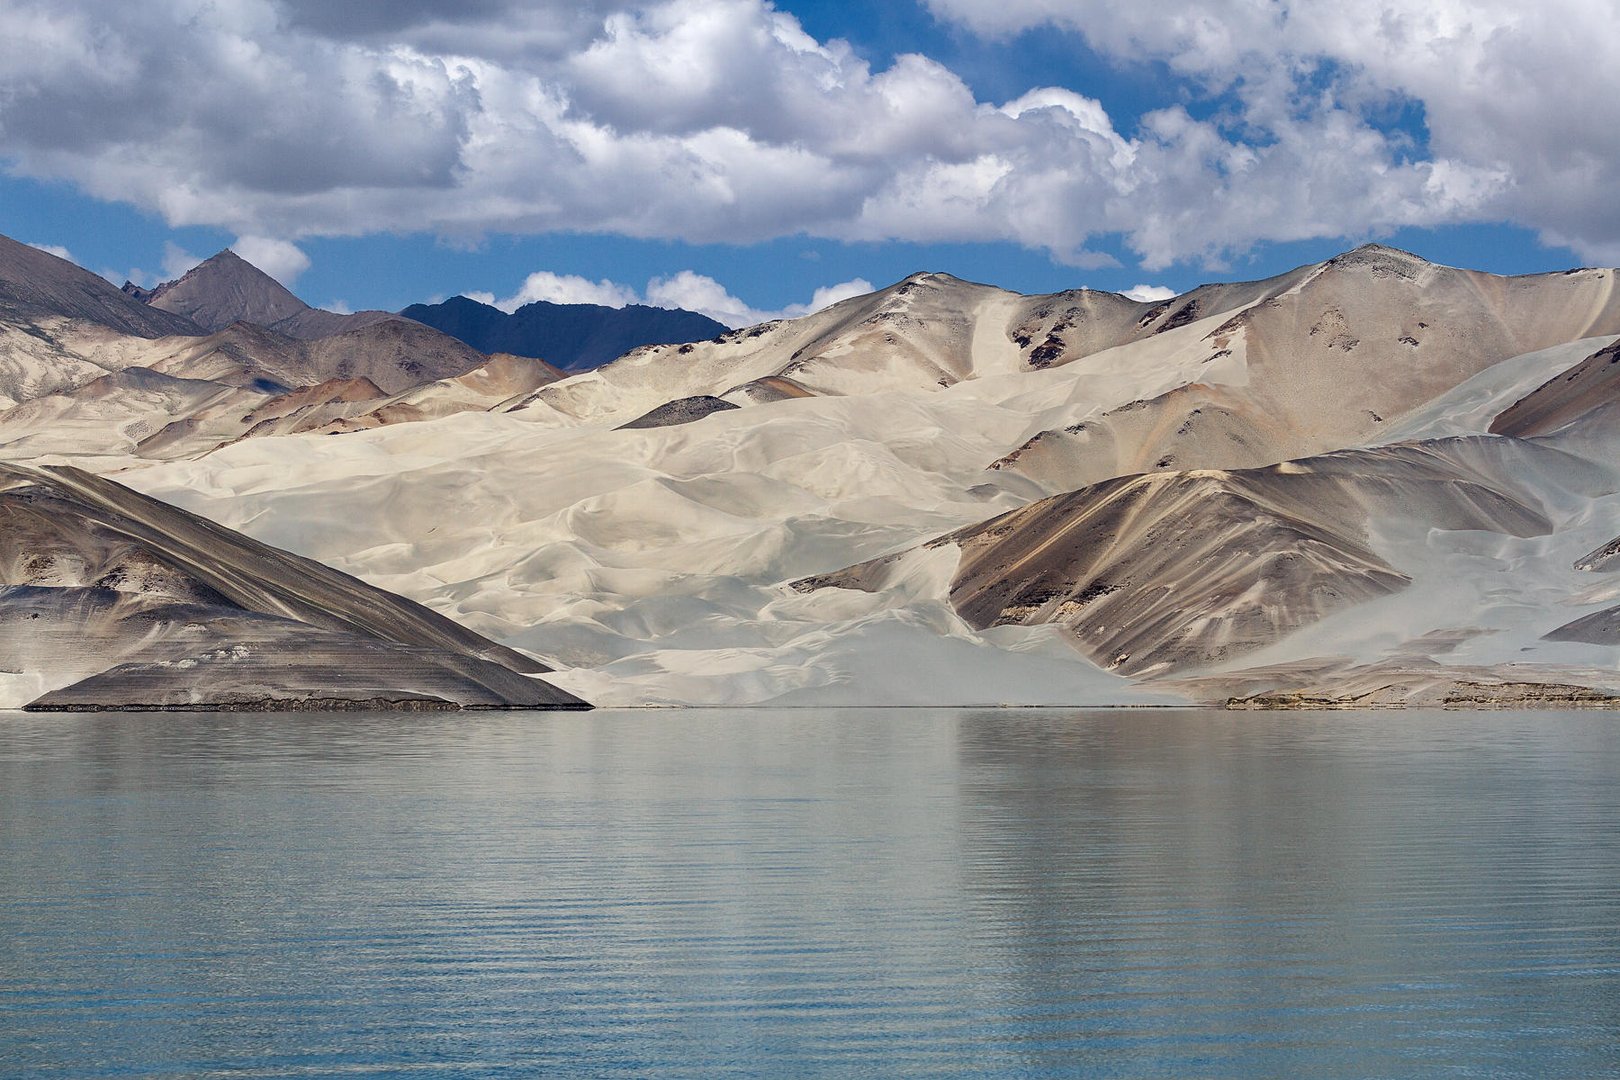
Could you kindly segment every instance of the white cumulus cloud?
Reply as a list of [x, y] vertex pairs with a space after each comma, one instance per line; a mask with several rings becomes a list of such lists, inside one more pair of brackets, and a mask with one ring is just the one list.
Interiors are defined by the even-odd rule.
[[467, 297], [509, 312], [534, 301], [595, 304], [616, 308], [636, 304], [699, 312], [732, 328], [809, 314], [841, 301], [873, 291], [872, 283], [860, 278], [815, 289], [809, 301], [774, 310], [754, 308], [737, 297], [715, 278], [689, 269], [650, 279], [644, 290], [605, 279], [596, 282], [577, 275], [560, 275], [546, 270], [529, 274], [520, 289], [512, 296], [497, 301], [493, 293], [476, 291], [464, 293]]
[[[1408, 163], [1423, 174], [1420, 190], [1405, 184], [1386, 184], [1389, 195], [1410, 203], [1385, 217], [1432, 217], [1435, 222], [1506, 219], [1541, 230], [1546, 239], [1610, 262], [1620, 260], [1620, 205], [1610, 195], [1620, 176], [1620, 125], [1593, 120], [1613, 115], [1620, 77], [1612, 58], [1620, 44], [1620, 13], [1610, 0], [1373, 0], [1359, 5], [1327, 0], [1168, 0], [1149, 5], [1129, 0], [923, 0], [935, 14], [989, 36], [1004, 37], [1038, 26], [1055, 26], [1081, 33], [1098, 51], [1127, 62], [1156, 59], [1209, 93], [1232, 91], [1241, 102], [1242, 119], [1257, 131], [1303, 147], [1316, 144], [1311, 160], [1365, 174]], [[1275, 194], [1233, 182], [1233, 195], [1253, 195], [1261, 208], [1281, 195], [1318, 212], [1331, 204], [1323, 197], [1346, 183], [1317, 168]], [[1423, 152], [1378, 133], [1362, 121], [1404, 104], [1420, 108], [1428, 144]], [[1357, 214], [1331, 222], [1331, 228], [1375, 228], [1377, 216], [1360, 207]], [[1333, 147], [1319, 137], [1334, 133], [1350, 140]], [[1184, 233], [1158, 245], [1185, 248]]]
[[770, 317], [767, 313], [753, 309], [734, 296], [717, 279], [688, 270], [684, 270], [667, 277], [654, 278], [647, 285], [647, 302], [653, 306], [668, 308], [683, 308], [704, 314], [728, 326], [737, 327], [765, 321]]
[[203, 261], [203, 258], [187, 251], [172, 241], [165, 241], [161, 267], [166, 280], [176, 280]]
[[1143, 284], [1139, 284], [1121, 294], [1127, 298], [1141, 302], [1156, 302], [1174, 298], [1177, 294], [1172, 288]]
[[640, 302], [634, 290], [607, 280], [593, 281], [577, 275], [561, 275], [547, 271], [539, 271], [529, 275], [515, 294], [499, 301], [486, 301], [509, 313], [524, 305], [539, 301], [561, 304], [593, 304], [611, 307], [620, 307]]
[[300, 274], [310, 266], [310, 259], [300, 248], [288, 241], [260, 236], [239, 236], [231, 248], [236, 254], [283, 285], [290, 287]]
[[816, 289], [810, 302], [798, 314], [809, 314], [831, 306], [842, 301], [873, 292], [875, 287], [864, 278], [857, 278], [840, 283]]
[[[1094, 238], [1119, 235], [1149, 269], [1187, 260], [1217, 261], [1258, 242], [1372, 235], [1411, 225], [1511, 220], [1588, 254], [1620, 256], [1620, 125], [1605, 123], [1620, 92], [1614, 0], [1374, 0], [1364, 5], [1295, 0], [925, 0], [938, 16], [991, 36], [1049, 24], [1084, 35], [1097, 51], [1119, 63], [1164, 62], [1189, 106], [1114, 116], [1082, 87], [1040, 87], [1007, 101], [987, 100], [937, 60], [910, 53], [875, 67], [843, 41], [818, 39], [767, 0], [589, 0], [571, 5], [497, 0], [336, 5], [309, 0], [185, 0], [158, 6], [99, 0], [5, 0], [0, 7], [0, 166], [22, 176], [67, 180], [95, 196], [132, 203], [177, 225], [207, 225], [260, 241], [257, 263], [287, 281], [303, 270], [300, 238], [423, 230], [453, 239], [561, 231], [738, 244], [795, 234], [843, 240], [1014, 241], [1080, 267], [1105, 264]], [[1405, 104], [1421, 111], [1426, 144], [1384, 121]]]
[[29, 246], [52, 255], [58, 258], [71, 262], [76, 262], [71, 252], [65, 247], [60, 245], [39, 243], [30, 243]]
[[860, 278], [817, 288], [808, 302], [791, 304], [776, 310], [754, 308], [732, 295], [722, 284], [711, 277], [686, 270], [671, 276], [651, 280], [646, 291], [646, 302], [654, 306], [694, 310], [733, 328], [776, 320], [794, 318], [813, 313], [846, 299], [872, 292], [872, 283]]

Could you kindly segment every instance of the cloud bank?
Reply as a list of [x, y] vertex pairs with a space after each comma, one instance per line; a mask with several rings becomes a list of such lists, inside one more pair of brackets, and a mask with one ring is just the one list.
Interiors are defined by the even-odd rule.
[[640, 303], [648, 306], [696, 311], [733, 328], [809, 314], [848, 298], [873, 292], [873, 284], [860, 278], [816, 289], [810, 300], [773, 311], [754, 308], [733, 295], [718, 280], [688, 269], [669, 276], [653, 278], [644, 291], [604, 279], [595, 282], [580, 276], [541, 271], [530, 274], [516, 293], [500, 300], [491, 293], [469, 293], [469, 297], [511, 313], [525, 304], [540, 301], [563, 304], [596, 304], [615, 308]]
[[[423, 230], [454, 238], [563, 231], [740, 244], [794, 234], [845, 240], [1012, 241], [1080, 267], [1100, 264], [1095, 238], [1119, 235], [1146, 268], [1220, 259], [1260, 242], [1371, 235], [1405, 226], [1507, 220], [1597, 260], [1620, 261], [1620, 126], [1593, 122], [1612, 113], [1620, 72], [1609, 60], [1619, 37], [1610, 0], [1551, 0], [1533, 7], [1494, 0], [1380, 0], [1358, 6], [1314, 0], [1166, 0], [926, 0], [937, 17], [990, 38], [1048, 26], [1083, 34], [1098, 53], [1118, 63], [1161, 62], [1183, 82], [1188, 104], [1120, 118], [1073, 88], [1040, 88], [1010, 101], [982, 100], [956, 72], [917, 54], [876, 70], [843, 42], [816, 40], [790, 15], [761, 0], [537, 4], [507, 0], [336, 5], [307, 0], [182, 0], [152, 7], [102, 0], [0, 0], [0, 158], [17, 175], [68, 180], [97, 197], [127, 201], [181, 225], [213, 225], [256, 240], [272, 274], [297, 277], [299, 238]], [[1394, 109], [1420, 109], [1428, 137], [1415, 139], [1384, 121]]]

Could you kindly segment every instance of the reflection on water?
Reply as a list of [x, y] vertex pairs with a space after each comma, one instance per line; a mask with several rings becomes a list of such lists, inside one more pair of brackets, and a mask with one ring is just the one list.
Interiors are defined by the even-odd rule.
[[800, 711], [446, 716], [0, 716], [0, 1073], [36, 1076], [382, 1075], [783, 1076], [1595, 1076], [1620, 1072], [1620, 718], [1602, 714], [1342, 714], [1295, 716], [1185, 712]]

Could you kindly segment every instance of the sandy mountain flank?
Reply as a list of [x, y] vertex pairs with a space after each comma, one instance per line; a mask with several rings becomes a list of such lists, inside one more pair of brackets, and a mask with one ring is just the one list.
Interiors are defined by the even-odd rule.
[[[1209, 667], [1275, 643], [1299, 628], [1408, 587], [1414, 580], [1369, 546], [1372, 523], [1400, 520], [1427, 530], [1490, 532], [1521, 539], [1546, 536], [1554, 527], [1531, 486], [1510, 478], [1543, 473], [1581, 479], [1583, 495], [1611, 494], [1615, 487], [1606, 471], [1553, 449], [1477, 436], [1340, 452], [1252, 470], [1163, 472], [1120, 477], [1035, 503], [930, 542], [927, 547], [953, 546], [959, 554], [949, 593], [954, 608], [975, 628], [1053, 623], [1065, 627], [1097, 665], [1137, 676]], [[893, 568], [907, 560], [904, 553], [795, 583], [800, 590], [834, 587], [881, 590]]]
[[148, 399], [170, 415], [94, 462], [119, 482], [417, 601], [494, 641], [556, 660], [555, 685], [601, 704], [1059, 704], [1236, 701], [1254, 704], [1595, 703], [1620, 690], [1615, 641], [1600, 614], [1620, 606], [1620, 578], [1577, 565], [1620, 535], [1620, 473], [1607, 373], [1620, 322], [1611, 269], [1505, 278], [1432, 264], [1376, 244], [1263, 281], [1210, 285], [1158, 304], [1087, 290], [1032, 297], [929, 273], [805, 317], [728, 332], [716, 340], [640, 348], [603, 367], [567, 377], [508, 358], [397, 393], [362, 369], [291, 385], [220, 350], [163, 359], [150, 372], [225, 385], [217, 401], [183, 385], [107, 385], [95, 408]]
[[182, 317], [148, 307], [128, 297], [101, 278], [57, 257], [0, 235], [0, 408], [81, 384], [127, 366], [116, 350], [109, 352], [108, 346], [126, 341], [140, 343], [170, 335], [200, 334], [202, 330]]
[[[1610, 647], [1545, 637], [1605, 604], [1575, 560], [1620, 533], [1611, 460], [1568, 430], [1529, 441], [1489, 434], [1495, 418], [1620, 335], [1612, 270], [1506, 279], [1433, 265], [1374, 246], [1267, 281], [1211, 286], [1157, 305], [1086, 291], [1030, 298], [940, 275], [921, 275], [802, 319], [734, 331], [719, 341], [639, 349], [607, 367], [548, 384], [504, 408], [347, 435], [340, 443], [262, 439], [128, 476], [129, 482], [421, 600], [495, 638], [560, 659], [559, 683], [594, 700], [628, 703], [887, 702], [1148, 702], [1329, 689], [1377, 666], [1414, 701], [1456, 685], [1602, 685], [1615, 666]], [[375, 525], [368, 533], [319, 509], [340, 497]], [[623, 427], [660, 410], [684, 423]]]
[[[177, 280], [147, 292], [128, 284], [122, 292], [100, 278], [36, 249], [0, 238], [0, 459], [24, 462], [50, 457], [87, 462], [130, 454], [163, 458], [205, 453], [224, 443], [265, 432], [319, 430], [362, 413], [373, 413], [366, 425], [494, 406], [535, 389], [561, 374], [539, 360], [491, 364], [491, 358], [422, 324], [384, 313], [339, 316], [309, 308], [282, 286], [227, 250]], [[319, 397], [333, 383], [348, 384], [341, 405], [355, 405], [355, 387], [373, 388], [370, 409], [337, 407], [332, 400], [312, 401], [299, 417], [259, 430], [262, 409], [276, 410], [287, 396]], [[375, 413], [410, 394], [413, 410]], [[493, 393], [502, 382], [512, 384], [509, 394]]]
[[171, 708], [245, 709], [314, 708], [582, 708], [584, 703], [533, 676], [548, 667], [416, 605], [321, 565], [274, 549], [74, 468], [0, 468], [0, 674], [0, 705], [38, 709]]

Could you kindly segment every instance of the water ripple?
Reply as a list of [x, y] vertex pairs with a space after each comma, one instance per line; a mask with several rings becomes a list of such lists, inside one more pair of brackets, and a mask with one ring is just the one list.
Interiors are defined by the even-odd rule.
[[56, 1077], [909, 1076], [1600, 1076], [1620, 1073], [1620, 722], [1603, 714], [1338, 714], [1325, 718], [1208, 713], [799, 711], [462, 717], [0, 716], [0, 1075]]

